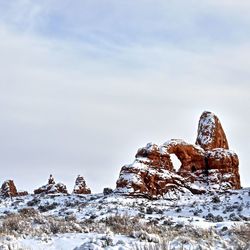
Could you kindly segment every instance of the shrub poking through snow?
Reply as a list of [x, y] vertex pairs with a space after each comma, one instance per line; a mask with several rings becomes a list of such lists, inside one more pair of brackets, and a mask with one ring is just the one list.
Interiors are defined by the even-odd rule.
[[220, 203], [220, 200], [219, 196], [215, 195], [217, 196], [213, 196], [212, 198], [212, 202], [215, 203]]

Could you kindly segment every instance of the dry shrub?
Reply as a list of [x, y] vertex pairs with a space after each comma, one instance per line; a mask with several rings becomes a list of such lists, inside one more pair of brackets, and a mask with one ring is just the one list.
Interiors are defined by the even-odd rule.
[[26, 208], [18, 211], [20, 213], [13, 213], [9, 214], [3, 218], [2, 225], [0, 228], [0, 234], [5, 235], [22, 235], [39, 236], [43, 234], [47, 234], [47, 235], [60, 233], [81, 232], [85, 232], [86, 228], [81, 226], [73, 220], [65, 220], [64, 218], [60, 218], [51, 216], [44, 216], [35, 210], [31, 208]]
[[234, 228], [230, 230], [230, 233], [236, 236], [237, 238], [238, 239], [243, 242], [246, 243], [249, 248], [250, 248], [250, 223], [247, 223], [238, 227], [234, 227]]

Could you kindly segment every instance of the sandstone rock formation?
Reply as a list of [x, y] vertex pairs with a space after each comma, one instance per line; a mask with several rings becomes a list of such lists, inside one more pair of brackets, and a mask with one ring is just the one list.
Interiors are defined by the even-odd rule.
[[229, 149], [227, 139], [221, 124], [217, 116], [211, 112], [206, 111], [204, 112], [203, 112], [200, 118], [198, 128], [198, 133], [196, 141], [196, 144], [200, 146], [205, 150], [208, 150], [216, 148], [220, 148]]
[[241, 189], [240, 181], [239, 168], [238, 169], [239, 164], [239, 160], [237, 154], [233, 151], [221, 148], [217, 148], [212, 150], [206, 151], [207, 171], [210, 178], [210, 183], [212, 183], [215, 185], [221, 186], [223, 188]]
[[62, 183], [56, 183], [52, 175], [50, 175], [48, 180], [48, 184], [45, 185], [35, 190], [34, 191], [35, 194], [65, 194], [69, 193], [67, 191], [66, 185], [65, 185]]
[[4, 197], [10, 197], [23, 196], [28, 194], [28, 192], [24, 191], [22, 191], [18, 192], [13, 180], [8, 180], [4, 182], [1, 187], [0, 195]]
[[137, 152], [135, 157], [139, 160], [137, 161], [143, 163], [146, 165], [152, 165], [159, 169], [163, 169], [161, 168], [173, 171], [173, 165], [170, 159], [170, 155], [161, 147], [160, 147], [155, 144], [149, 143], [145, 146], [147, 147], [140, 148]]
[[83, 176], [78, 175], [77, 179], [76, 177], [75, 185], [73, 191], [74, 194], [91, 194], [91, 190], [87, 187], [85, 180]]
[[[190, 191], [193, 193], [201, 193], [205, 190], [197, 189], [196, 186], [185, 182], [187, 181], [183, 177], [173, 171], [173, 165], [171, 161], [170, 156], [166, 151], [164, 147], [158, 147], [154, 144], [147, 144], [147, 146], [138, 150], [135, 161], [132, 164], [123, 166], [121, 170], [119, 178], [117, 184], [116, 192], [120, 193], [129, 194], [151, 198], [162, 196], [169, 191]], [[148, 152], [146, 153], [142, 155], [141, 152]]]
[[[234, 152], [229, 150], [227, 140], [225, 134], [218, 118], [213, 113], [205, 111], [201, 116], [199, 123], [196, 144], [190, 144], [178, 139], [173, 139], [160, 146], [150, 143], [146, 147], [139, 149], [132, 164], [123, 166], [120, 173], [115, 192], [124, 194], [142, 196], [150, 198], [156, 198], [160, 196], [171, 195], [169, 191], [180, 192], [190, 191], [194, 194], [202, 193], [211, 190], [240, 189], [240, 179], [238, 166], [239, 164], [238, 156]], [[175, 154], [181, 162], [181, 166], [177, 173], [174, 169], [170, 156], [171, 154]]]
[[205, 159], [204, 161], [205, 152], [202, 148], [196, 145], [190, 144], [182, 140], [178, 139], [173, 139], [166, 142], [162, 145], [162, 147], [166, 153], [167, 154], [175, 154], [182, 164], [179, 171], [184, 172], [184, 171], [193, 172], [197, 170], [200, 170], [205, 168]]

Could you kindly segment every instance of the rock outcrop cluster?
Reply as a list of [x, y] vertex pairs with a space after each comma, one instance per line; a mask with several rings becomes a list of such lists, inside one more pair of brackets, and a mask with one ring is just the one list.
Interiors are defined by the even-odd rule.
[[50, 175], [48, 180], [48, 184], [44, 185], [41, 187], [35, 190], [34, 191], [35, 194], [68, 194], [68, 192], [66, 187], [67, 186], [62, 183], [56, 183], [52, 175]]
[[15, 185], [13, 180], [6, 180], [2, 185], [0, 191], [0, 195], [4, 197], [10, 197], [23, 196], [28, 194], [28, 192], [24, 191], [17, 191], [17, 189]]
[[91, 194], [91, 190], [87, 187], [84, 177], [80, 175], [78, 175], [76, 179], [75, 184], [73, 191], [74, 194]]
[[[168, 141], [160, 146], [150, 143], [138, 150], [133, 163], [122, 167], [115, 192], [124, 194], [142, 196], [151, 198], [155, 198], [162, 196], [169, 195], [174, 192], [180, 192], [189, 191], [195, 194], [203, 193], [210, 190], [240, 189], [240, 179], [238, 166], [239, 162], [237, 154], [230, 150], [228, 144], [227, 139], [220, 122], [218, 118], [215, 114], [205, 111], [201, 116], [199, 121], [197, 138], [195, 144], [190, 144], [182, 140], [174, 139]], [[181, 162], [181, 168], [176, 172], [170, 157], [171, 154], [175, 154]]]

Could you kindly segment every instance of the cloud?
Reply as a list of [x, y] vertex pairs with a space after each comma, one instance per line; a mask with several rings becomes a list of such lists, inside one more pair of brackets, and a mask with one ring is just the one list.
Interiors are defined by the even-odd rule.
[[31, 190], [45, 181], [50, 172], [71, 187], [77, 174], [83, 174], [94, 191], [101, 191], [104, 186], [114, 186], [122, 165], [131, 162], [137, 149], [150, 141], [161, 143], [171, 138], [182, 138], [190, 142], [194, 141], [199, 115], [205, 109], [211, 110], [218, 114], [227, 133], [231, 147], [240, 155], [243, 185], [249, 185], [247, 163], [249, 144], [247, 139], [249, 135], [247, 126], [249, 119], [244, 110], [250, 109], [249, 86], [249, 56], [248, 31], [250, 20], [239, 14], [241, 10], [247, 12], [246, 2], [242, 1], [237, 5], [233, 2], [219, 1], [211, 1], [201, 4], [195, 1], [190, 4], [183, 1], [128, 1], [62, 1], [36, 1], [0, 1], [0, 90], [0, 100], [1, 118], [0, 163], [5, 169], [1, 172], [0, 179], [14, 178], [20, 187]]

